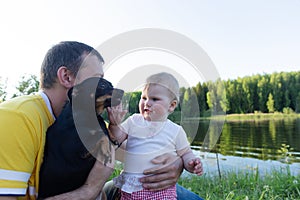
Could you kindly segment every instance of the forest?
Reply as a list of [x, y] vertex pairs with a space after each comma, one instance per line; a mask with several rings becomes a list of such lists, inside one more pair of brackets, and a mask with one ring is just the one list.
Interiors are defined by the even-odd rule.
[[[216, 113], [236, 114], [257, 113], [255, 112], [268, 113], [280, 112], [287, 113], [300, 112], [300, 71], [296, 72], [286, 72], [249, 76], [232, 80], [218, 80], [215, 82], [209, 82], [199, 83], [195, 86], [191, 88], [181, 88], [180, 103], [183, 113], [185, 117], [202, 117], [209, 116], [212, 111]], [[132, 113], [138, 112], [138, 103], [141, 93], [142, 92], [133, 92], [125, 94], [125, 98], [128, 102], [129, 112]]]
[[[280, 112], [287, 113], [300, 113], [300, 71], [294, 72], [284, 72], [268, 74], [260, 74], [233, 79], [223, 80], [219, 79], [214, 82], [209, 81], [207, 82], [199, 83], [192, 88], [180, 88], [180, 105], [177, 110], [184, 108], [181, 112], [187, 117], [202, 117], [209, 116], [211, 112], [231, 114], [236, 113], [236, 114], [257, 113], [255, 112], [268, 113]], [[16, 87], [16, 92], [10, 97], [7, 96], [6, 85], [0, 76], [0, 102], [18, 96], [38, 91], [39, 87], [39, 83], [38, 78], [34, 75], [27, 76], [23, 76]], [[141, 93], [142, 92], [139, 91], [135, 92], [125, 93], [124, 100], [129, 113], [133, 113], [138, 112], [138, 104]]]

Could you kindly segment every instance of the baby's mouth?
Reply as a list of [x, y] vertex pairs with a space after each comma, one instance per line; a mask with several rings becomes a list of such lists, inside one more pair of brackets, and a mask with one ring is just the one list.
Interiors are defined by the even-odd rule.
[[144, 112], [149, 113], [150, 111], [150, 109], [146, 108], [145, 107]]

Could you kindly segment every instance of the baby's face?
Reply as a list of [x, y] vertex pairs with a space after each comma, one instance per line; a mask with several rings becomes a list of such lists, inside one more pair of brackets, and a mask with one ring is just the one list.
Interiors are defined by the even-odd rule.
[[171, 99], [169, 94], [170, 92], [167, 88], [157, 84], [152, 84], [146, 88], [142, 91], [141, 98], [139, 104], [139, 110], [140, 112], [146, 120], [151, 121], [162, 121], [166, 120], [170, 112], [174, 111], [176, 104], [174, 105], [174, 101]]

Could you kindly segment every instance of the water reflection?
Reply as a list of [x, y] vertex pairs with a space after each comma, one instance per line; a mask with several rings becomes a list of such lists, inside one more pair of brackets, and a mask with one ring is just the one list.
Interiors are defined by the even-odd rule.
[[[282, 162], [296, 163], [300, 163], [300, 119], [284, 119], [280, 120], [276, 119], [276, 120], [243, 121], [224, 122], [221, 136], [217, 139], [214, 131], [208, 130], [210, 129], [208, 120], [201, 120], [200, 122], [194, 121], [187, 121], [182, 124], [188, 134], [192, 126], [195, 126], [195, 122], [199, 127], [196, 136], [191, 137], [193, 146], [201, 148], [201, 151], [217, 152], [225, 156], [235, 156], [245, 158], [253, 158], [261, 160], [274, 160]], [[203, 143], [205, 136], [212, 145], [216, 140], [216, 145], [208, 146]], [[202, 147], [206, 146], [206, 148]]]

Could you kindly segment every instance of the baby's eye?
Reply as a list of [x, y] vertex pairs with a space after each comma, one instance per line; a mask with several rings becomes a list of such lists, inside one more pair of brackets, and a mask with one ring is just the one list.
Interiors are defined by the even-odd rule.
[[158, 101], [160, 99], [156, 98], [152, 98], [153, 101]]

